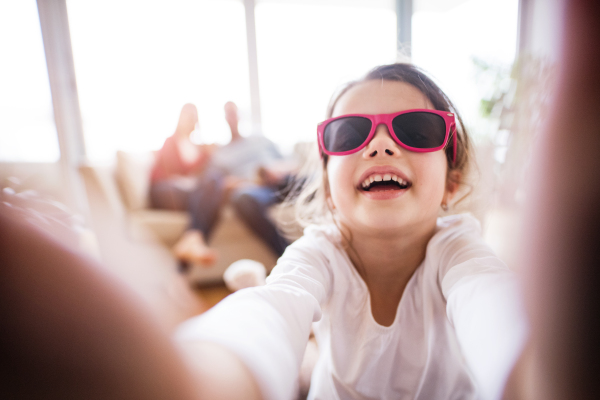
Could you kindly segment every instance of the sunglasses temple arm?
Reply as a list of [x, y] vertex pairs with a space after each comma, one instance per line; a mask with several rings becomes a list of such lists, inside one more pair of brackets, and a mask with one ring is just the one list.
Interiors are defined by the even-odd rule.
[[320, 136], [319, 131], [317, 127], [317, 149], [319, 153], [320, 158], [322, 161], [323, 157], [323, 151], [321, 147], [321, 145]]
[[454, 126], [453, 139], [453, 165], [454, 165], [456, 161], [457, 147], [457, 131], [456, 126]]

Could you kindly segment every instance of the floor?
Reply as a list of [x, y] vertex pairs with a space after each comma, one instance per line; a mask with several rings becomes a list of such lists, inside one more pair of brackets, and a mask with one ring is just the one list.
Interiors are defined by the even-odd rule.
[[218, 284], [214, 285], [194, 288], [193, 292], [197, 296], [198, 300], [204, 304], [207, 310], [212, 307], [227, 296], [233, 292], [226, 288], [224, 284]]

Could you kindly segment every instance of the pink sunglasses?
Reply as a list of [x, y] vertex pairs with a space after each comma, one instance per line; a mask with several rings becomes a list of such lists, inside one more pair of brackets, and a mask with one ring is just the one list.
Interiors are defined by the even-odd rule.
[[350, 114], [328, 119], [320, 123], [317, 128], [319, 145], [325, 154], [338, 156], [352, 154], [364, 148], [373, 138], [377, 127], [381, 124], [385, 124], [391, 136], [396, 143], [405, 149], [416, 152], [432, 152], [445, 148], [451, 134], [453, 138], [453, 163], [456, 158], [456, 138], [455, 129], [456, 125], [454, 113], [443, 111], [424, 109], [413, 109], [390, 114]]

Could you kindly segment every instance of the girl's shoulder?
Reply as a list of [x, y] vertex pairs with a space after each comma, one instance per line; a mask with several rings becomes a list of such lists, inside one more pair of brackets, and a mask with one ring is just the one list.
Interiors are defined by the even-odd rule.
[[311, 224], [304, 229], [302, 237], [306, 237], [312, 239], [324, 239], [330, 242], [335, 245], [341, 244], [341, 234], [339, 230], [335, 224]]
[[437, 222], [436, 231], [430, 242], [434, 244], [437, 243], [455, 239], [459, 237], [469, 237], [473, 240], [479, 240], [482, 236], [482, 231], [480, 222], [471, 213], [463, 213], [438, 218]]
[[428, 254], [436, 258], [444, 259], [449, 258], [454, 258], [455, 255], [466, 253], [479, 257], [494, 255], [493, 251], [485, 242], [482, 236], [482, 231], [480, 222], [471, 214], [465, 213], [438, 218], [436, 232], [428, 244]]
[[492, 249], [483, 239], [481, 229], [481, 225], [477, 219], [471, 214], [459, 214], [438, 219], [436, 232], [428, 244], [427, 253], [431, 266], [438, 270], [440, 278], [444, 277], [449, 270], [456, 266], [462, 264], [479, 266], [484, 265], [505, 268], [505, 264], [499, 259]]
[[303, 235], [298, 239], [288, 246], [280, 260], [284, 261], [298, 259], [312, 260], [314, 264], [327, 265], [334, 261], [339, 261], [340, 257], [343, 258], [343, 249], [341, 245], [341, 234], [335, 225], [310, 225], [304, 229]]
[[340, 245], [340, 235], [335, 227], [313, 225], [305, 228], [303, 236], [298, 239], [288, 246], [267, 279], [268, 284], [295, 282], [314, 294], [322, 302], [330, 297], [334, 278], [334, 270], [340, 268], [348, 263], [347, 258]]
[[472, 214], [468, 213], [462, 213], [460, 214], [455, 214], [442, 217], [439, 217], [437, 221], [437, 231], [446, 230], [462, 228], [463, 229], [475, 230], [481, 234], [481, 225], [479, 221]]
[[332, 225], [310, 225], [305, 228], [301, 237], [288, 246], [289, 250], [311, 252], [326, 255], [326, 258], [330, 258], [332, 253], [336, 252], [343, 247], [341, 247], [341, 234], [335, 225], [331, 224]]

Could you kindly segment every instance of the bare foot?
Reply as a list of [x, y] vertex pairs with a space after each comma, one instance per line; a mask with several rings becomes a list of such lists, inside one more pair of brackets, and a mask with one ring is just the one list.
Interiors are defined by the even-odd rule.
[[212, 266], [216, 261], [217, 257], [217, 253], [207, 245], [201, 232], [197, 230], [187, 230], [173, 247], [173, 252], [178, 259], [184, 261], [194, 263], [206, 267]]

